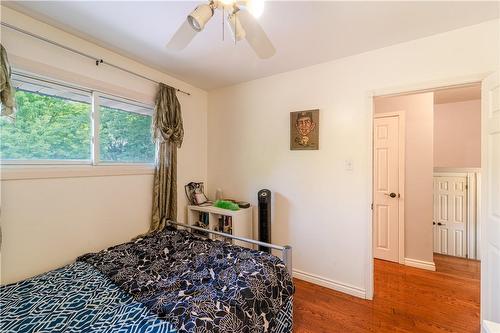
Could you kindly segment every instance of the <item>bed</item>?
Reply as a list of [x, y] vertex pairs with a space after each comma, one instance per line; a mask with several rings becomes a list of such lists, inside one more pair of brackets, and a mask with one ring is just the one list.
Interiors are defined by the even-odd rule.
[[97, 253], [90, 253], [77, 258], [76, 262], [64, 267], [18, 283], [0, 287], [0, 327], [2, 332], [211, 332], [291, 332], [294, 288], [290, 275], [283, 261], [270, 254], [196, 236], [187, 231], [168, 227], [162, 232], [106, 249]]

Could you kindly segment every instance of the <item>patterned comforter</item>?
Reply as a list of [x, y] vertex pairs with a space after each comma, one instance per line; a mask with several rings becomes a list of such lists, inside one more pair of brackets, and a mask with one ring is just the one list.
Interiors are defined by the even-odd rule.
[[167, 229], [162, 232], [104, 250], [98, 253], [83, 255], [78, 260], [92, 265], [153, 312], [166, 321], [174, 324], [179, 332], [270, 332], [276, 325], [276, 316], [282, 307], [293, 295], [294, 289], [291, 279], [282, 261], [276, 257], [266, 253], [245, 249], [218, 241], [213, 241], [199, 238], [186, 231]]
[[93, 267], [83, 262], [77, 262], [67, 266], [21, 282], [0, 287], [0, 331], [8, 333], [28, 333], [32, 332], [43, 333], [56, 333], [60, 332], [71, 333], [117, 332], [142, 333], [176, 333], [175, 325], [160, 319], [149, 311], [147, 307], [134, 300]]

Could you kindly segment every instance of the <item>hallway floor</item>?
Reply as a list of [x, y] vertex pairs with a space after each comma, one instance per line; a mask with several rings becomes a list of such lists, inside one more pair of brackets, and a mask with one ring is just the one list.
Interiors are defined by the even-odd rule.
[[375, 296], [373, 301], [364, 300], [303, 281], [295, 279], [296, 292], [294, 303], [294, 332], [340, 332], [344, 333], [367, 332], [440, 332], [475, 333], [480, 332], [479, 319], [480, 277], [480, 262], [435, 254], [436, 272], [414, 268], [376, 259], [374, 264], [375, 274]]

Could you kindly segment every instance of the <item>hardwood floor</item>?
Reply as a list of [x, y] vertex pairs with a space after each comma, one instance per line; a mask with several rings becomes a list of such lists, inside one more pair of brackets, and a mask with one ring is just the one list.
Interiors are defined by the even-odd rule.
[[479, 262], [435, 254], [436, 272], [428, 271], [375, 259], [375, 296], [373, 301], [364, 300], [296, 279], [295, 280], [296, 292], [294, 302], [294, 332], [340, 332], [344, 333], [369, 332], [453, 332], [461, 333], [479, 332], [479, 297], [480, 291], [479, 270]]

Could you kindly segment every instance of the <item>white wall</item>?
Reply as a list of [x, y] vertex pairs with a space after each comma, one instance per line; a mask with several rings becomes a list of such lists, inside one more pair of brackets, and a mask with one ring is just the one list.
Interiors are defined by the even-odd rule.
[[[494, 71], [499, 67], [499, 22], [496, 20], [318, 65], [212, 91], [209, 95], [208, 128], [208, 176], [210, 189], [223, 188], [224, 195], [256, 203], [256, 192], [263, 187], [273, 191], [273, 242], [293, 245], [293, 267], [301, 277], [361, 296], [369, 286], [370, 266], [366, 264], [371, 242], [369, 228], [371, 221], [371, 175], [370, 132], [372, 116], [368, 97], [370, 92], [461, 77]], [[320, 108], [320, 151], [289, 151], [289, 111]], [[353, 171], [348, 171], [345, 167], [345, 160], [353, 160]]]
[[481, 165], [481, 100], [471, 100], [462, 102], [450, 103], [436, 104], [434, 108], [434, 167], [447, 168], [479, 168]]
[[374, 113], [395, 112], [399, 111], [405, 113], [405, 185], [404, 192], [400, 200], [404, 201], [405, 249], [404, 258], [413, 259], [433, 263], [433, 229], [432, 225], [433, 215], [433, 138], [434, 94], [429, 92], [414, 94], [375, 98], [374, 105]]
[[[1, 187], [1, 222], [3, 237], [1, 253], [2, 283], [8, 283], [61, 266], [74, 260], [76, 256], [126, 241], [148, 229], [151, 210], [152, 170], [139, 169], [131, 175], [112, 175], [96, 177], [69, 177], [53, 179], [12, 180], [12, 170], [3, 169]], [[207, 179], [206, 166], [207, 93], [202, 90], [124, 57], [7, 8], [1, 7], [3, 21], [95, 56], [144, 75], [190, 92], [191, 96], [179, 95], [184, 120], [185, 140], [178, 156], [179, 221], [185, 219], [185, 199], [183, 184], [193, 180], [203, 181]], [[13, 67], [44, 75], [83, 86], [152, 104], [156, 90], [155, 84], [105, 66], [96, 67], [93, 61], [43, 42], [2, 27], [1, 42], [6, 47]]]

